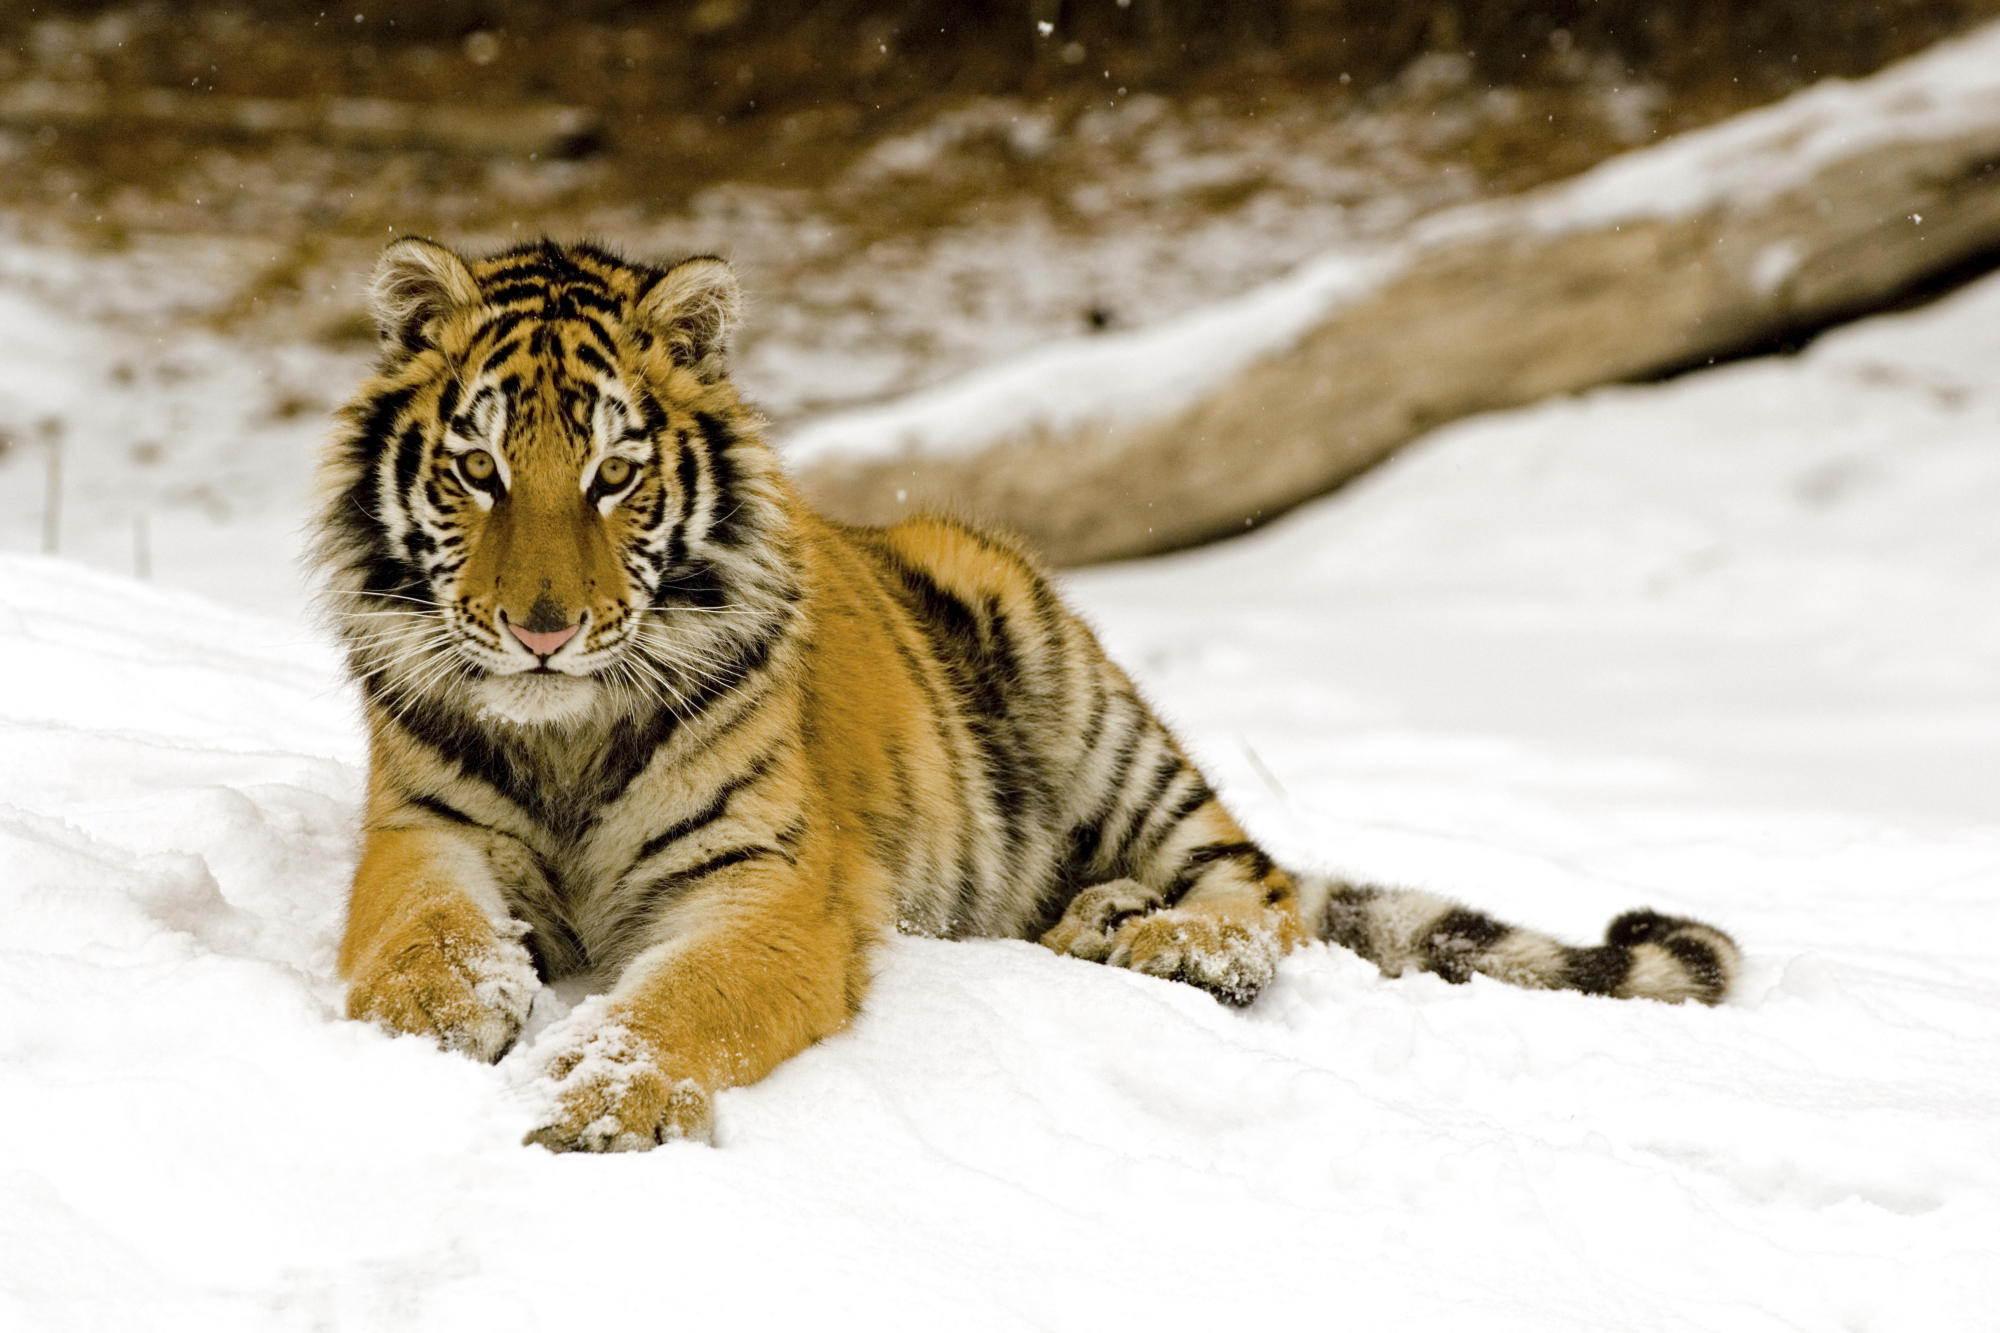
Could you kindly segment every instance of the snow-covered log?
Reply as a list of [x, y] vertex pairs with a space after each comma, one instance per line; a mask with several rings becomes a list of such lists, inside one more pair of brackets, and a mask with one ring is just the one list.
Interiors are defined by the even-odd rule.
[[1930, 276], [2000, 247], [2000, 24], [1856, 82], [1827, 81], [1766, 109], [1617, 158], [1558, 186], [1433, 216], [1389, 248], [1327, 256], [1266, 289], [1160, 327], [1057, 345], [898, 402], [813, 423], [791, 440], [789, 453], [816, 499], [847, 518], [881, 523], [922, 506], [972, 514], [1023, 533], [1061, 564], [1163, 551], [1238, 531], [1347, 480], [1424, 431], [1458, 417], [1674, 367], [1876, 307]]

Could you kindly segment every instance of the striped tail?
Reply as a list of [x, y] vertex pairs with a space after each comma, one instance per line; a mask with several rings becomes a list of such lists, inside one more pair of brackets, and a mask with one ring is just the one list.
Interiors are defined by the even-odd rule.
[[1734, 941], [1722, 931], [1697, 921], [1642, 910], [1625, 913], [1609, 923], [1604, 944], [1577, 948], [1536, 932], [1504, 924], [1483, 913], [1422, 891], [1358, 885], [1314, 876], [1298, 876], [1306, 919], [1318, 937], [1353, 950], [1392, 977], [1411, 970], [1432, 972], [1457, 985], [1476, 973], [1528, 988], [1573, 990], [1590, 994], [1677, 1002], [1692, 999], [1713, 1005], [1725, 998], [1737, 974], [1740, 956]]

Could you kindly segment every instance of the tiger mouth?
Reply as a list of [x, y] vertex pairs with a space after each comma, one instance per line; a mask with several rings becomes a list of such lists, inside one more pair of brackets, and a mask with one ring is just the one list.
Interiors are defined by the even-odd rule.
[[503, 640], [500, 650], [473, 634], [465, 634], [457, 643], [458, 654], [480, 674], [491, 679], [552, 683], [558, 681], [591, 681], [614, 669], [627, 645], [620, 641], [604, 644], [573, 644], [545, 657], [531, 657], [518, 650], [509, 652]]

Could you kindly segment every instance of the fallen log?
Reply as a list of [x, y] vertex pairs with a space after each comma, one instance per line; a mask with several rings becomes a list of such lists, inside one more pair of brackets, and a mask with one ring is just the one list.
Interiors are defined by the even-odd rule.
[[1928, 277], [2000, 248], [2000, 26], [1993, 26], [1857, 83], [1823, 83], [1769, 108], [1623, 156], [1558, 186], [1433, 217], [1393, 247], [1326, 260], [1260, 294], [1157, 330], [1064, 345], [885, 408], [844, 414], [801, 430], [788, 450], [809, 492], [828, 510], [853, 521], [886, 522], [923, 507], [963, 512], [1018, 531], [1063, 565], [1165, 551], [1239, 531], [1342, 484], [1428, 430], [1459, 417], [1694, 363], [1784, 333], [1874, 309]]

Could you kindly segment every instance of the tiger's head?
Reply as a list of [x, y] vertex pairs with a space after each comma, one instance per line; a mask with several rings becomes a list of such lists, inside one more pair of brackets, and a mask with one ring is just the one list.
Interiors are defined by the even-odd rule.
[[428, 240], [403, 238], [386, 249], [373, 280], [373, 307], [383, 341], [383, 363], [346, 409], [322, 467], [324, 496], [317, 551], [352, 668], [376, 703], [399, 709], [455, 705], [522, 724], [560, 724], [649, 706], [678, 709], [715, 683], [791, 606], [782, 480], [749, 412], [726, 377], [724, 360], [742, 302], [734, 275], [720, 259], [700, 256], [665, 268], [629, 263], [592, 246], [538, 242], [474, 262]]

